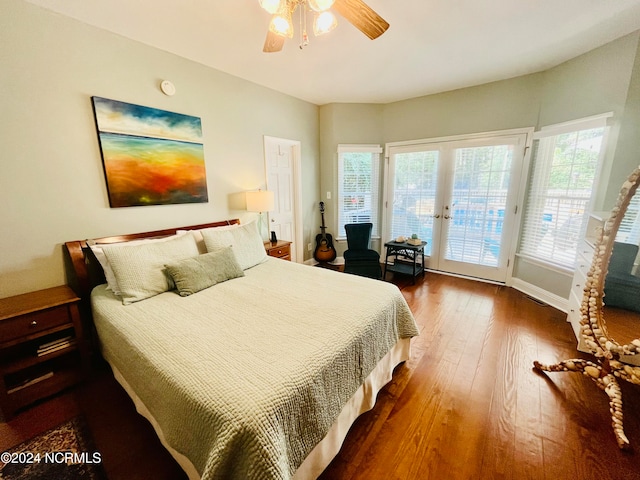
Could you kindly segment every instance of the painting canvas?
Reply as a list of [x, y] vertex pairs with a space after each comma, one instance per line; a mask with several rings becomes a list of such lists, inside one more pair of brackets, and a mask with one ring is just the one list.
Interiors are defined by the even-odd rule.
[[108, 191], [110, 207], [119, 207], [190, 203], [203, 203], [208, 201], [201, 123], [200, 118], [98, 97], [92, 98]]

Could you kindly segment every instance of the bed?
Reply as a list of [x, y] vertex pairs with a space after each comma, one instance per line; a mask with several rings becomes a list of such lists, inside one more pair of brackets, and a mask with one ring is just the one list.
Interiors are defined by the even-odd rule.
[[410, 339], [419, 332], [402, 293], [392, 284], [267, 257], [255, 224], [240, 225], [238, 219], [222, 222], [130, 235], [65, 243], [71, 285], [88, 305], [102, 355], [113, 369], [114, 375], [133, 400], [138, 411], [150, 421], [160, 439], [191, 479], [315, 479], [336, 455], [352, 423], [361, 413], [372, 408], [378, 391], [392, 378], [393, 369], [409, 357]]

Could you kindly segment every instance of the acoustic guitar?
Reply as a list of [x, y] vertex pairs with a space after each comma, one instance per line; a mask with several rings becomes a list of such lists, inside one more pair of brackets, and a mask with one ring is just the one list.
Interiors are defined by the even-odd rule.
[[319, 205], [322, 219], [321, 233], [316, 236], [316, 247], [314, 253], [314, 259], [320, 263], [327, 263], [335, 260], [337, 253], [334, 247], [331, 234], [326, 233], [326, 230], [324, 218], [324, 202], [321, 201]]

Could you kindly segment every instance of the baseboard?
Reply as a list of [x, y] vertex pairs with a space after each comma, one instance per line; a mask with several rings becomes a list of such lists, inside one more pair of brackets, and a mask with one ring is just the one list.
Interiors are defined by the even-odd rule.
[[[344, 258], [340, 256], [338, 256], [334, 261], [330, 262], [329, 261], [329, 265], [336, 266], [344, 265]], [[318, 265], [316, 264], [320, 263], [313, 258], [311, 258], [304, 261], [304, 264], [312, 266]]]
[[537, 300], [553, 307], [565, 313], [568, 313], [568, 299], [561, 297], [539, 287], [516, 278], [513, 278], [511, 286], [515, 289]]

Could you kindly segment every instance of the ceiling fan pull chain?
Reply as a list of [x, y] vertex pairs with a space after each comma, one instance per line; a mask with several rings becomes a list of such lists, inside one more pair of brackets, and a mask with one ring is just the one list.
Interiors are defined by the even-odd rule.
[[304, 2], [300, 2], [300, 25], [301, 39], [300, 43], [299, 48], [302, 49], [308, 45], [309, 41], [306, 26], [307, 23], [306, 18], [306, 1], [302, 1]]

